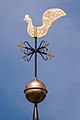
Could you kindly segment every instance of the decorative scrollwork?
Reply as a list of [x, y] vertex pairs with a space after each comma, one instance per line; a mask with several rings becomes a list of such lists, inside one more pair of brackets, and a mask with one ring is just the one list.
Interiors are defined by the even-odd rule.
[[24, 45], [28, 45], [29, 47], [26, 46], [26, 48], [31, 49], [33, 49], [31, 45], [26, 41], [24, 41]]
[[38, 48], [36, 49], [34, 48], [26, 41], [23, 42], [24, 46], [23, 46], [21, 41], [19, 45], [17, 45], [20, 49], [21, 52], [24, 47], [25, 50], [23, 52], [24, 54], [23, 58], [26, 62], [26, 60], [29, 61], [30, 61], [34, 53], [39, 53], [44, 60], [48, 60], [48, 58], [51, 59], [51, 57], [54, 57], [51, 52], [52, 51], [49, 51], [47, 47], [48, 47], [49, 43], [46, 41], [42, 40]]
[[33, 52], [30, 54], [31, 55], [27, 57], [27, 61], [30, 61], [34, 53]]
[[47, 53], [45, 57], [43, 54], [45, 53], [40, 52], [39, 53], [44, 60], [48, 60], [48, 58]]
[[44, 42], [46, 41], [42, 40], [38, 48], [39, 50], [41, 48], [42, 44], [46, 43]]

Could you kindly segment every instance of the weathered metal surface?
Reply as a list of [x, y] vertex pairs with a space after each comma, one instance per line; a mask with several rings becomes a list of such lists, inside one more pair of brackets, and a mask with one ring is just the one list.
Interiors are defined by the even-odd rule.
[[26, 85], [24, 92], [26, 97], [30, 102], [35, 103], [39, 103], [43, 101], [45, 99], [47, 92], [46, 86], [44, 85], [45, 84], [38, 80], [34, 80], [30, 82]]

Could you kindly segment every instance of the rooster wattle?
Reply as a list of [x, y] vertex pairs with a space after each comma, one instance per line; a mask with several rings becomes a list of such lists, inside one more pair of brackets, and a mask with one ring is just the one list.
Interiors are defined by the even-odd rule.
[[61, 17], [66, 15], [66, 13], [62, 10], [57, 8], [53, 8], [51, 9], [47, 9], [49, 10], [45, 11], [42, 17], [42, 24], [43, 22], [42, 26], [36, 27], [33, 26], [31, 18], [30, 19], [29, 15], [25, 15], [24, 21], [26, 21], [28, 23], [27, 30], [28, 33], [31, 37], [36, 38], [34, 37], [39, 38], [40, 38], [46, 35], [50, 26], [51, 26], [54, 21]]

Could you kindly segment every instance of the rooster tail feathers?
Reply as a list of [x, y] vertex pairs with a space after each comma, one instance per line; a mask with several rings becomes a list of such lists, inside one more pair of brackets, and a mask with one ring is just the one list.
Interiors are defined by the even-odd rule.
[[66, 15], [66, 14], [63, 10], [55, 8], [51, 8], [53, 9], [47, 9], [49, 10], [45, 11], [42, 17], [42, 19], [43, 25], [44, 25], [48, 28], [51, 26], [54, 21], [61, 17]]

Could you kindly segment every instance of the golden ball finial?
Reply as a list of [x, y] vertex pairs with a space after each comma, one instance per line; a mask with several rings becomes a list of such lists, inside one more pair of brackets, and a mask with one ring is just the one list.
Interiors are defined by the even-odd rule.
[[25, 88], [24, 92], [26, 97], [28, 100], [29, 101], [33, 103], [38, 103], [42, 102], [45, 98], [47, 93], [46, 86], [43, 84], [45, 83], [43, 83], [39, 80], [35, 79], [37, 80], [34, 80], [28, 83]]

